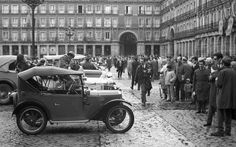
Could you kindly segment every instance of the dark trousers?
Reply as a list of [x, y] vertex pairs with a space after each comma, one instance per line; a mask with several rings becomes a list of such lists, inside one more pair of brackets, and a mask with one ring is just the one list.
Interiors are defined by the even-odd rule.
[[141, 84], [140, 87], [141, 85], [141, 100], [144, 105], [146, 103], [146, 99], [147, 89], [145, 88], [145, 84]]
[[131, 78], [132, 78], [131, 81], [131, 88], [133, 88], [135, 80], [135, 75], [132, 75]]
[[207, 119], [207, 124], [212, 124], [212, 120], [214, 115], [215, 115], [216, 109], [216, 107], [211, 105], [209, 105], [209, 109]]
[[[176, 96], [176, 100], [182, 99], [182, 101], [185, 97], [184, 87], [184, 83], [177, 80], [175, 84], [175, 88], [176, 90], [175, 94]], [[179, 94], [181, 94], [180, 98], [179, 95]]]
[[118, 78], [121, 78], [122, 76], [123, 71], [122, 70], [118, 70]]
[[201, 112], [206, 112], [206, 101], [205, 101], [199, 100], [201, 101], [197, 101], [198, 105], [198, 111]]
[[225, 132], [227, 133], [231, 133], [231, 127], [232, 113], [232, 109], [217, 109], [218, 121], [218, 132], [224, 133], [224, 126], [223, 126], [225, 122]]

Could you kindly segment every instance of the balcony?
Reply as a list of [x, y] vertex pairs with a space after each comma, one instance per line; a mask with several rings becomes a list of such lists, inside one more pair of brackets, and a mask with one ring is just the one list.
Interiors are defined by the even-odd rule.
[[194, 29], [189, 30], [181, 32], [175, 34], [174, 39], [178, 39], [176, 40], [180, 39], [193, 37], [197, 35], [211, 32], [218, 31], [218, 28], [219, 26], [217, 22], [215, 23], [213, 23], [206, 25], [194, 28]]

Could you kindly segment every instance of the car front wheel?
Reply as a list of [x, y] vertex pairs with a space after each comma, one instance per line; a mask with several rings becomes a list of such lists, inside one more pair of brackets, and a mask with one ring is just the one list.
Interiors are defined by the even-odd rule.
[[47, 118], [45, 112], [41, 109], [35, 106], [30, 106], [21, 110], [17, 115], [17, 125], [20, 130], [24, 133], [30, 135], [35, 135], [41, 133], [45, 128], [47, 124]]
[[128, 131], [133, 125], [134, 121], [134, 116], [132, 110], [128, 107], [124, 105], [118, 105], [109, 109], [107, 113], [106, 112], [105, 121], [106, 126], [111, 132], [116, 133], [124, 133]]
[[4, 105], [9, 104], [11, 100], [9, 95], [13, 90], [11, 86], [7, 84], [0, 84], [0, 104]]

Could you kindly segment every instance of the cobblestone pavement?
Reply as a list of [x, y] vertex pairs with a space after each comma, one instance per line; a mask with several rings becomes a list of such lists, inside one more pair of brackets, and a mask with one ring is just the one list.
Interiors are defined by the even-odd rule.
[[153, 82], [153, 88], [150, 97], [147, 98], [148, 104], [146, 107], [142, 107], [140, 101], [140, 91], [130, 89], [130, 81], [125, 74], [123, 79], [117, 79], [114, 73], [114, 78], [117, 83], [122, 89], [124, 98], [133, 104], [132, 108], [135, 116], [135, 122], [131, 130], [123, 134], [113, 134], [107, 130], [105, 126], [102, 122], [92, 121], [88, 123], [74, 124], [64, 124], [52, 125], [48, 124], [47, 127], [43, 133], [35, 136], [29, 136], [24, 134], [17, 128], [15, 118], [11, 116], [12, 110], [12, 106], [0, 106], [0, 147], [10, 147], [15, 146], [19, 147], [32, 146], [54, 147], [56, 146], [75, 147], [79, 146], [98, 147], [100, 146], [123, 147], [129, 146], [134, 147], [145, 147], [149, 146], [158, 147], [171, 147], [175, 146], [179, 147], [196, 146], [202, 147], [209, 146], [236, 146], [235, 121], [233, 124], [232, 136], [219, 138], [209, 136], [209, 133], [215, 130], [215, 118], [212, 128], [204, 128], [201, 126], [205, 123], [206, 115], [196, 115], [193, 106], [190, 106], [189, 103], [174, 103], [176, 104], [167, 103], [160, 99], [158, 90], [159, 86], [157, 81]]

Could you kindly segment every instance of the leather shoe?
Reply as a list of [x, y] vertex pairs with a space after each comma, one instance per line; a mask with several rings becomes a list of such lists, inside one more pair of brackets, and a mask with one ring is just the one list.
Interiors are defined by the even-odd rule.
[[211, 133], [211, 136], [222, 137], [224, 136], [224, 133], [220, 132], [214, 132], [216, 133]]
[[208, 123], [203, 125], [204, 127], [211, 126], [211, 125], [212, 124]]

